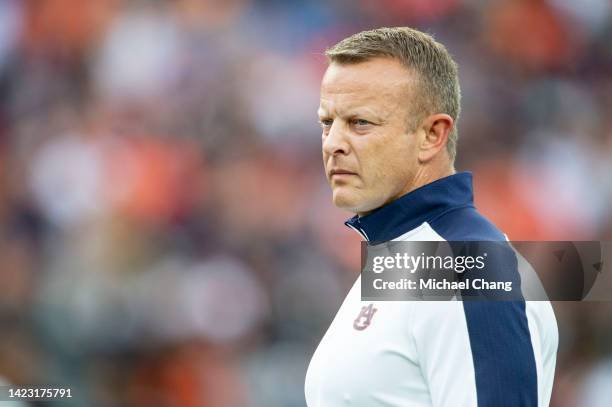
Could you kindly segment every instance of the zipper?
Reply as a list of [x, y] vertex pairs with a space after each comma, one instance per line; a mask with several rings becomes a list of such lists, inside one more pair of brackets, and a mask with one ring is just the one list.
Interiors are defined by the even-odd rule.
[[356, 219], [357, 227], [354, 226], [347, 222], [346, 224], [352, 229], [354, 230], [362, 236], [365, 240], [369, 242], [369, 239], [365, 231], [361, 228], [359, 219]]

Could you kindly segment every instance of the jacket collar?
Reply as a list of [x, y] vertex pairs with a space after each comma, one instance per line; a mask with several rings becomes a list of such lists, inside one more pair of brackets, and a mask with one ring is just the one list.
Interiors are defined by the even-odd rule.
[[362, 217], [356, 215], [345, 222], [347, 226], [357, 231], [371, 244], [377, 244], [394, 239], [426, 222], [430, 222], [450, 210], [456, 208], [473, 206], [472, 174], [468, 172], [462, 172], [439, 179], [416, 189]]

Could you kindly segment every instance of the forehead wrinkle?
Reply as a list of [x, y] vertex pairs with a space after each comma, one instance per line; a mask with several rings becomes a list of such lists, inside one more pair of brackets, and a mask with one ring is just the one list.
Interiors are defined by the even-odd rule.
[[406, 116], [411, 111], [417, 83], [417, 77], [414, 72], [408, 70], [402, 65], [383, 66], [375, 60], [353, 65], [343, 65], [333, 64], [328, 67], [321, 84], [321, 97], [320, 106], [328, 115], [332, 115], [338, 110], [342, 113], [362, 107], [368, 107], [383, 120], [387, 120], [403, 108], [402, 116]]
[[392, 59], [382, 58], [374, 58], [374, 59], [354, 64], [343, 64], [333, 63], [329, 65], [323, 77], [321, 85], [321, 92], [325, 88], [330, 88], [329, 91], [334, 92], [342, 92], [343, 88], [349, 91], [367, 91], [373, 88], [378, 91], [385, 88], [389, 90], [395, 89], [400, 86], [412, 84], [418, 76], [414, 70], [407, 68], [398, 61]]
[[408, 107], [409, 101], [408, 92], [404, 83], [402, 89], [398, 94], [398, 88], [386, 86], [385, 89], [372, 90], [372, 86], [368, 86], [369, 91], [359, 91], [358, 88], [352, 90], [340, 89], [337, 92], [322, 90], [318, 115], [323, 116], [328, 115], [332, 116], [336, 114], [340, 117], [348, 117], [363, 112], [368, 112], [382, 119], [388, 119], [391, 115], [395, 114], [403, 107]]
[[332, 94], [341, 95], [345, 94], [372, 95], [385, 95], [385, 97], [396, 94], [399, 88], [402, 93], [408, 90], [414, 81], [408, 78], [399, 78], [392, 81], [388, 79], [382, 80], [379, 78], [385, 74], [378, 72], [374, 78], [370, 77], [366, 79], [362, 78], [349, 80], [345, 79], [330, 81], [324, 79], [321, 85], [321, 94]]

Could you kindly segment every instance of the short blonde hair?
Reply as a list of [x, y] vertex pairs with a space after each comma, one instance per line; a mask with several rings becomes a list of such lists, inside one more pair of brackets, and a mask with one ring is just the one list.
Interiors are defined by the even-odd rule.
[[326, 50], [325, 54], [330, 63], [348, 64], [361, 62], [377, 57], [389, 57], [397, 59], [404, 65], [419, 76], [417, 92], [417, 99], [410, 104], [416, 106], [412, 113], [414, 117], [409, 125], [414, 130], [422, 119], [431, 114], [440, 113], [445, 113], [451, 116], [455, 123], [448, 137], [447, 148], [452, 163], [456, 155], [456, 147], [458, 135], [456, 124], [459, 118], [461, 93], [458, 76], [458, 66], [445, 47], [428, 34], [406, 27], [382, 28], [360, 32], [348, 37]]

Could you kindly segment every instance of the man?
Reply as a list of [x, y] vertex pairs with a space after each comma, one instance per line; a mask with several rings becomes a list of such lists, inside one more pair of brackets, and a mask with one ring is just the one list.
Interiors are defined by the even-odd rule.
[[[319, 113], [325, 171], [332, 189], [334, 205], [357, 214], [345, 223], [358, 232], [372, 245], [393, 240], [420, 241], [504, 241], [506, 236], [474, 209], [471, 173], [455, 173], [454, 166], [460, 94], [456, 65], [445, 48], [429, 35], [404, 27], [378, 29], [359, 33], [345, 39], [325, 52], [330, 63], [322, 81]], [[555, 317], [549, 302], [501, 301], [439, 301], [369, 302], [360, 300], [361, 277], [350, 291], [312, 358], [306, 378], [306, 398], [309, 407], [362, 406], [479, 406], [547, 406], [551, 395], [558, 338]]]

